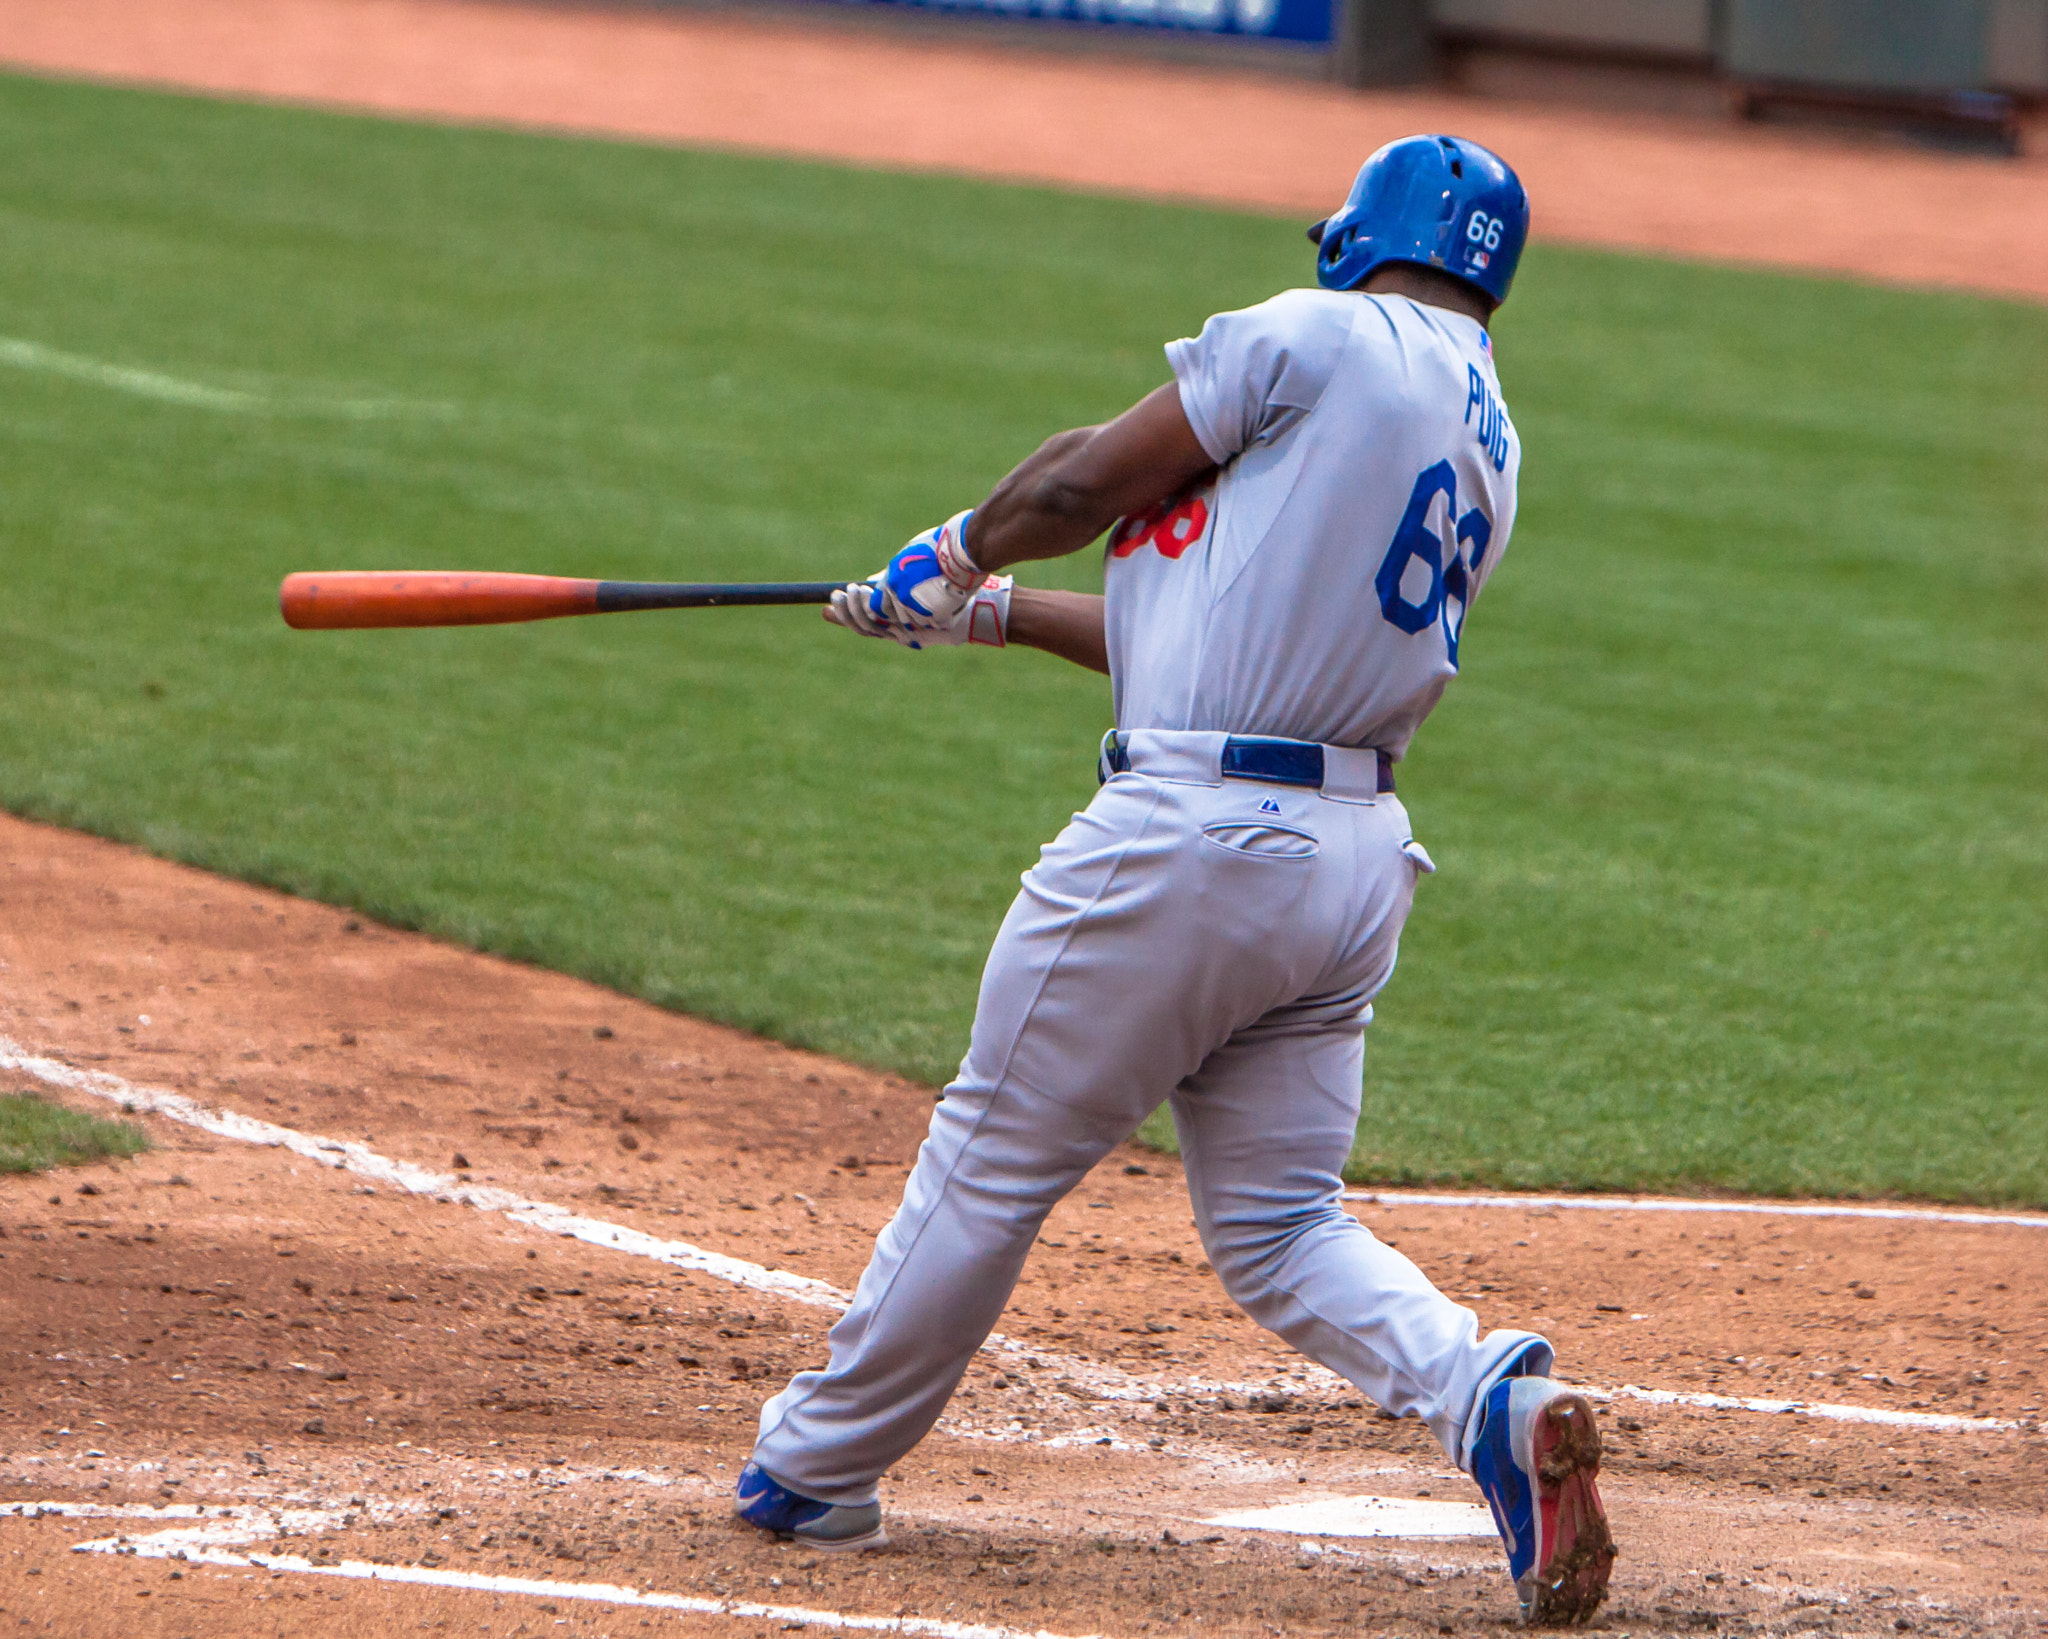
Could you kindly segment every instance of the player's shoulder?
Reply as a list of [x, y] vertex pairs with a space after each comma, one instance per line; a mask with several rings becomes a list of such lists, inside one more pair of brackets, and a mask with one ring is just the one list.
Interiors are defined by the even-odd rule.
[[1196, 347], [1233, 375], [1260, 382], [1286, 382], [1288, 401], [1309, 408], [1338, 369], [1350, 346], [1359, 307], [1355, 294], [1315, 289], [1286, 290], [1251, 307], [1213, 315]]
[[1342, 345], [1358, 316], [1360, 298], [1357, 293], [1313, 288], [1287, 289], [1249, 308], [1227, 315], [1282, 342], [1303, 342]]

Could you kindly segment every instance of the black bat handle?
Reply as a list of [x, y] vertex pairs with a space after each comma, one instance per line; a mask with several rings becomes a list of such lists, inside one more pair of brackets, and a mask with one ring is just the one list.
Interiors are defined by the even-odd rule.
[[595, 602], [598, 612], [664, 609], [826, 604], [847, 581], [712, 584], [599, 581]]

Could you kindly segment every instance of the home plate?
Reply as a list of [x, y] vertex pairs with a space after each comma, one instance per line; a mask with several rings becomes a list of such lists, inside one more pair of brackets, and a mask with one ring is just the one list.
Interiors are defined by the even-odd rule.
[[1388, 1538], [1491, 1538], [1498, 1534], [1488, 1508], [1474, 1504], [1417, 1499], [1358, 1496], [1333, 1498], [1228, 1512], [1205, 1519], [1204, 1524], [1241, 1529], [1266, 1530], [1309, 1536]]

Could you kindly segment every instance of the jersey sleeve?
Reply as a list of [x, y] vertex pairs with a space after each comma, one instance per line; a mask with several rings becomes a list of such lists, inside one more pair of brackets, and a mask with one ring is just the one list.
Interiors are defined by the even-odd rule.
[[1165, 352], [1176, 379], [1184, 413], [1203, 448], [1219, 465], [1258, 443], [1275, 437], [1314, 410], [1341, 360], [1351, 331], [1355, 306], [1325, 291], [1287, 291], [1255, 307], [1214, 315], [1197, 336], [1168, 343]]

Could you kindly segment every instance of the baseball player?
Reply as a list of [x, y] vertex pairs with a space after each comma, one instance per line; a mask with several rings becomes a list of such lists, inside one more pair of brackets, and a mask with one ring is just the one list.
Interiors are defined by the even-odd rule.
[[[1490, 1332], [1343, 1209], [1341, 1175], [1360, 1117], [1364, 1027], [1389, 976], [1419, 876], [1435, 870], [1394, 791], [1393, 769], [1455, 673], [1465, 616], [1509, 543], [1520, 449], [1496, 374], [1486, 323], [1511, 284], [1528, 225], [1527, 195], [1503, 160], [1467, 140], [1420, 135], [1388, 145], [1367, 160], [1341, 210], [1315, 229], [1318, 284], [1209, 321], [1165, 350], [1174, 378], [1110, 423], [1053, 436], [976, 507], [915, 538], [878, 574], [835, 595], [827, 617], [853, 632], [911, 646], [1026, 643], [1110, 675], [1117, 726], [1102, 747], [1100, 792], [1027, 871], [984, 969], [969, 1048], [820, 1370], [803, 1372], [767, 1404], [737, 1495], [743, 1520], [825, 1550], [883, 1543], [877, 1481], [931, 1429], [1006, 1303], [1047, 1212], [1163, 1100], [1171, 1104], [1203, 1247], [1226, 1290], [1253, 1318], [1396, 1414], [1418, 1416], [1485, 1494], [1500, 1529], [1525, 1621], [1584, 1621], [1603, 1599], [1614, 1551], [1595, 1483], [1600, 1444], [1587, 1399], [1551, 1378], [1552, 1345], [1528, 1331]], [[1103, 597], [1015, 588], [1003, 569], [1081, 549], [1110, 528]]]

